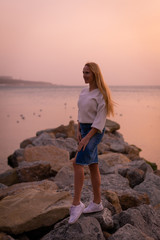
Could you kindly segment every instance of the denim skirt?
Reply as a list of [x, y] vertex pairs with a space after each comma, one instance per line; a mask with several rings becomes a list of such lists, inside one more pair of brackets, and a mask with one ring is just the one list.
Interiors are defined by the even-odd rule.
[[[84, 151], [82, 148], [77, 154], [76, 160], [76, 164], [85, 165], [89, 165], [94, 163], [98, 163], [98, 155], [97, 146], [100, 142], [104, 134], [105, 130], [104, 128], [102, 132], [102, 133], [97, 132], [90, 140], [87, 145]], [[88, 123], [80, 123], [81, 134], [82, 138], [84, 138], [92, 128], [91, 127], [92, 124]]]

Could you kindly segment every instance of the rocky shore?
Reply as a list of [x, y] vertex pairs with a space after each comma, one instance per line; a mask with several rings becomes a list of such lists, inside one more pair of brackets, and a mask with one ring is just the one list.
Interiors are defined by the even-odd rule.
[[[68, 126], [60, 126], [56, 128], [43, 130], [36, 133], [36, 136], [27, 139], [20, 143], [20, 148], [8, 157], [8, 164], [13, 167], [0, 175], [0, 240], [82, 240], [160, 240], [160, 174], [156, 167], [156, 164], [148, 162], [140, 156], [140, 149], [134, 145], [130, 145], [124, 140], [123, 136], [119, 131], [120, 125], [107, 119], [105, 135], [98, 147], [99, 165], [101, 176], [102, 201], [105, 209], [100, 213], [88, 214], [83, 214], [75, 224], [71, 225], [68, 224], [69, 210], [72, 202], [73, 188], [73, 171], [72, 162], [77, 148], [76, 133], [77, 125], [71, 120]], [[86, 206], [92, 198], [92, 190], [88, 168], [85, 166], [85, 181], [82, 196], [82, 200]]]

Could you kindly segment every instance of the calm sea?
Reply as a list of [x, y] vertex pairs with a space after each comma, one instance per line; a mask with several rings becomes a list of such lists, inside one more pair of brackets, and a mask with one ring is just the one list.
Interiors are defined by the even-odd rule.
[[[7, 163], [7, 157], [19, 148], [20, 142], [29, 137], [35, 136], [36, 132], [48, 128], [54, 128], [62, 124], [67, 125], [71, 119], [77, 122], [77, 102], [79, 94], [83, 87], [70, 87], [48, 87], [44, 88], [38, 87], [31, 88], [17, 87], [0, 87], [0, 170], [1, 172], [8, 168]], [[115, 117], [111, 119], [119, 123], [121, 127], [119, 131], [123, 134], [125, 141], [130, 144], [134, 144], [142, 149], [141, 156], [149, 161], [156, 162], [160, 169], [160, 130], [159, 126], [160, 122], [160, 86], [153, 86], [149, 87], [139, 86], [113, 86], [115, 87], [110, 87], [114, 101], [117, 103]]]

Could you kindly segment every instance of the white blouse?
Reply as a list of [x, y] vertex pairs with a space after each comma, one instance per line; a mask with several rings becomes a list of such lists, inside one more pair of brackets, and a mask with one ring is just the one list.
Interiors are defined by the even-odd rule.
[[81, 123], [92, 123], [92, 127], [98, 129], [101, 133], [105, 125], [107, 113], [106, 104], [102, 94], [98, 88], [91, 91], [90, 92], [88, 88], [84, 88], [81, 92], [79, 97], [78, 104], [78, 121]]

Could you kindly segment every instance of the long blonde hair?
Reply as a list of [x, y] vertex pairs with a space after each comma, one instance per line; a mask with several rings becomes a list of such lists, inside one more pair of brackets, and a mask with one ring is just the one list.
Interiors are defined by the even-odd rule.
[[93, 74], [93, 78], [94, 77], [98, 88], [102, 94], [104, 98], [106, 104], [107, 112], [107, 116], [111, 116], [110, 115], [114, 116], [114, 103], [111, 97], [110, 89], [109, 88], [105, 82], [101, 72], [100, 68], [97, 63], [91, 62], [89, 62], [85, 64], [86, 67], [87, 65]]

